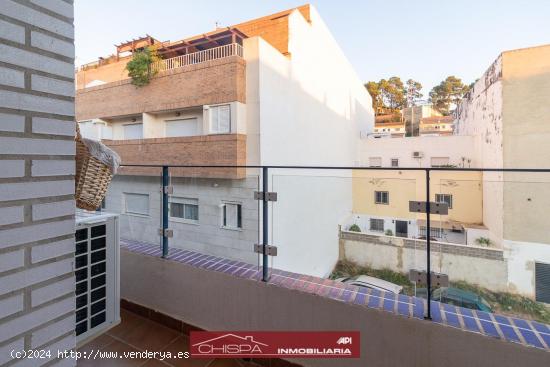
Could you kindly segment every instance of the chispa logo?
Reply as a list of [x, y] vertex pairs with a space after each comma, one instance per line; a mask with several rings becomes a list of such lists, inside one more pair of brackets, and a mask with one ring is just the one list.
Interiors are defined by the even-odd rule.
[[253, 355], [262, 353], [262, 347], [267, 347], [267, 344], [254, 340], [254, 337], [250, 335], [242, 336], [230, 333], [228, 333], [223, 335], [206, 340], [198, 343], [192, 344], [192, 347], [197, 349], [199, 353], [212, 356], [227, 355], [239, 355], [248, 354]]
[[337, 332], [333, 331], [325, 332], [250, 332], [226, 331], [224, 332], [191, 332], [190, 345], [190, 352], [193, 357], [214, 357], [219, 358], [254, 357], [259, 358], [263, 357], [308, 358], [360, 358], [359, 332], [353, 331]]

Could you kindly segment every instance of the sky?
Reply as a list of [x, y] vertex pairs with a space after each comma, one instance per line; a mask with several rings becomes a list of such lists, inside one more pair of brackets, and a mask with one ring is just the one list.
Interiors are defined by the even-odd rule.
[[[502, 51], [550, 43], [550, 0], [311, 0], [361, 79], [367, 81], [398, 76], [404, 81], [411, 78], [422, 83], [425, 99], [433, 86], [450, 75], [458, 76], [467, 84], [478, 79]], [[105, 56], [115, 52], [114, 44], [148, 34], [162, 41], [173, 41], [214, 30], [216, 22], [221, 26], [227, 26], [304, 4], [305, 0], [101, 0], [76, 0], [75, 5], [76, 61], [77, 65], [96, 60], [98, 56]]]

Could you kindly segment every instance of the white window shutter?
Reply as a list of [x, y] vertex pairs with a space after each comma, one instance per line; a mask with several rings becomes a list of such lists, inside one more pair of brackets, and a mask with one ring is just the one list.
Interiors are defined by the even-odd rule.
[[218, 116], [219, 114], [218, 107], [211, 107], [210, 110], [210, 132], [213, 133], [217, 133], [219, 129], [218, 123], [219, 119]]
[[218, 127], [219, 127], [218, 133], [229, 133], [230, 131], [230, 106], [228, 105], [222, 105], [224, 106], [219, 106], [219, 110], [218, 115], [219, 123]]

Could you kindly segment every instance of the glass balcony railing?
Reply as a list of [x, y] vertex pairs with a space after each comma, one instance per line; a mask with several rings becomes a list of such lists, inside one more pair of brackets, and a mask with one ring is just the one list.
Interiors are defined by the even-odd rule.
[[[105, 202], [104, 210], [120, 213], [122, 246], [128, 249], [211, 270], [271, 283], [370, 308], [377, 308], [408, 317], [428, 320], [544, 349], [550, 348], [550, 190], [550, 170], [503, 170], [447, 168], [405, 168], [217, 166], [158, 167], [149, 176], [121, 175], [114, 178]], [[200, 177], [205, 169], [240, 168], [246, 173], [239, 178]]]

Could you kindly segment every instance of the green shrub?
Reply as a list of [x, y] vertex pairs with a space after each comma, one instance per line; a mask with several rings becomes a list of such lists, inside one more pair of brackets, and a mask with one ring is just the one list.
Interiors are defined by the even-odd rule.
[[481, 237], [480, 237], [475, 240], [475, 241], [478, 245], [483, 246], [489, 246], [491, 245], [491, 241], [489, 238]]
[[348, 231], [357, 232], [361, 232], [361, 231], [360, 227], [356, 224], [352, 224], [348, 229]]
[[132, 80], [132, 84], [136, 85], [138, 87], [144, 86], [149, 84], [150, 80], [157, 72], [157, 70], [152, 69], [151, 66], [154, 63], [160, 60], [160, 59], [155, 48], [146, 47], [141, 51], [135, 52], [133, 55], [132, 60], [127, 63], [126, 68], [128, 70], [128, 74]]
[[392, 236], [394, 235], [392, 230], [391, 229], [387, 229], [385, 232], [385, 235], [388, 236]]

